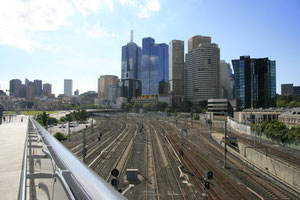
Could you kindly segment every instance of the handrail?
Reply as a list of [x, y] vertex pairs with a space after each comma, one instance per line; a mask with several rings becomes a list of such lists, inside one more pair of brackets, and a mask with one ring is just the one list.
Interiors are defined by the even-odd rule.
[[40, 134], [45, 144], [52, 147], [48, 149], [56, 163], [58, 167], [62, 170], [68, 170], [70, 173], [69, 179], [67, 182], [76, 199], [125, 199], [125, 197], [123, 196], [105, 181], [94, 172], [85, 165], [73, 154], [58, 141], [46, 130], [36, 121], [34, 119], [30, 118], [31, 121], [39, 131]]
[[18, 196], [18, 200], [25, 200], [26, 198], [26, 184], [27, 166], [27, 149], [28, 141], [29, 123], [29, 119], [28, 121], [28, 125], [27, 132], [25, 138], [25, 142], [23, 156], [22, 166], [21, 173], [19, 189]]

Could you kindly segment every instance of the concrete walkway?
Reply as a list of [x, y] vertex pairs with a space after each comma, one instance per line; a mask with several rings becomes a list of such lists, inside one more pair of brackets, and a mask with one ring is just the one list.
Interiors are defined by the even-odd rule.
[[[17, 199], [19, 187], [21, 172], [23, 158], [25, 139], [28, 123], [28, 116], [19, 115], [19, 116], [13, 118], [13, 122], [8, 123], [4, 122], [0, 126], [0, 195], [0, 199], [6, 199], [8, 200], [13, 199]], [[20, 121], [23, 116], [23, 122]]]

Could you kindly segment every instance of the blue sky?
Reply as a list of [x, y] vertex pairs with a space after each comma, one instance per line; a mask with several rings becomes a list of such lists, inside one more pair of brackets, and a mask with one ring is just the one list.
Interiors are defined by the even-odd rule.
[[268, 57], [277, 62], [277, 92], [280, 93], [280, 83], [293, 83], [300, 86], [300, 66], [299, 62], [300, 50], [300, 0], [187, 0], [183, 1], [167, 0], [28, 0], [12, 0], [8, 1], [2, 0], [0, 8], [0, 89], [9, 89], [9, 79], [19, 78], [24, 82], [26, 76], [29, 80], [40, 79], [45, 83], [51, 83], [55, 94], [63, 93], [63, 79], [68, 78], [73, 79], [73, 89], [79, 89], [81, 93], [90, 90], [97, 90], [97, 80], [100, 75], [111, 74], [121, 76], [121, 46], [125, 45], [130, 39], [130, 29], [134, 29], [134, 41], [141, 47], [142, 37], [153, 37], [157, 43], [168, 43], [174, 39], [184, 40], [185, 44], [189, 38], [195, 35], [211, 36], [213, 41], [219, 45], [221, 52], [221, 58], [228, 62], [242, 55], [249, 55], [253, 57]]

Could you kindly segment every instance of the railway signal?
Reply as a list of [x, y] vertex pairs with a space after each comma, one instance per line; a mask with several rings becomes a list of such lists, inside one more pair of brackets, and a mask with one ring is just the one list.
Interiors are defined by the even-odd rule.
[[123, 191], [118, 189], [119, 181], [118, 174], [119, 176], [119, 170], [115, 168], [111, 171], [111, 175], [115, 177], [115, 179], [114, 177], [111, 181], [112, 186], [114, 186], [116, 190], [119, 190], [117, 191], [121, 192]]
[[101, 152], [101, 141], [102, 133], [100, 133], [98, 138], [99, 144], [99, 155]]
[[119, 174], [118, 168], [117, 170], [116, 168], [112, 170], [111, 173], [112, 176], [117, 177]]
[[209, 181], [205, 181], [204, 184], [204, 188], [205, 186], [206, 190], [209, 190], [210, 188], [210, 182]]
[[213, 179], [213, 172], [212, 171], [208, 171], [206, 175], [207, 179], [209, 180]]

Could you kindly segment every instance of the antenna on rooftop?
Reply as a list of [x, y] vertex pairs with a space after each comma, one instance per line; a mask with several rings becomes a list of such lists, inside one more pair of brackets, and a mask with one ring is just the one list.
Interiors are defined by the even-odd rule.
[[134, 31], [132, 29], [130, 32], [130, 42], [133, 42], [134, 40]]

